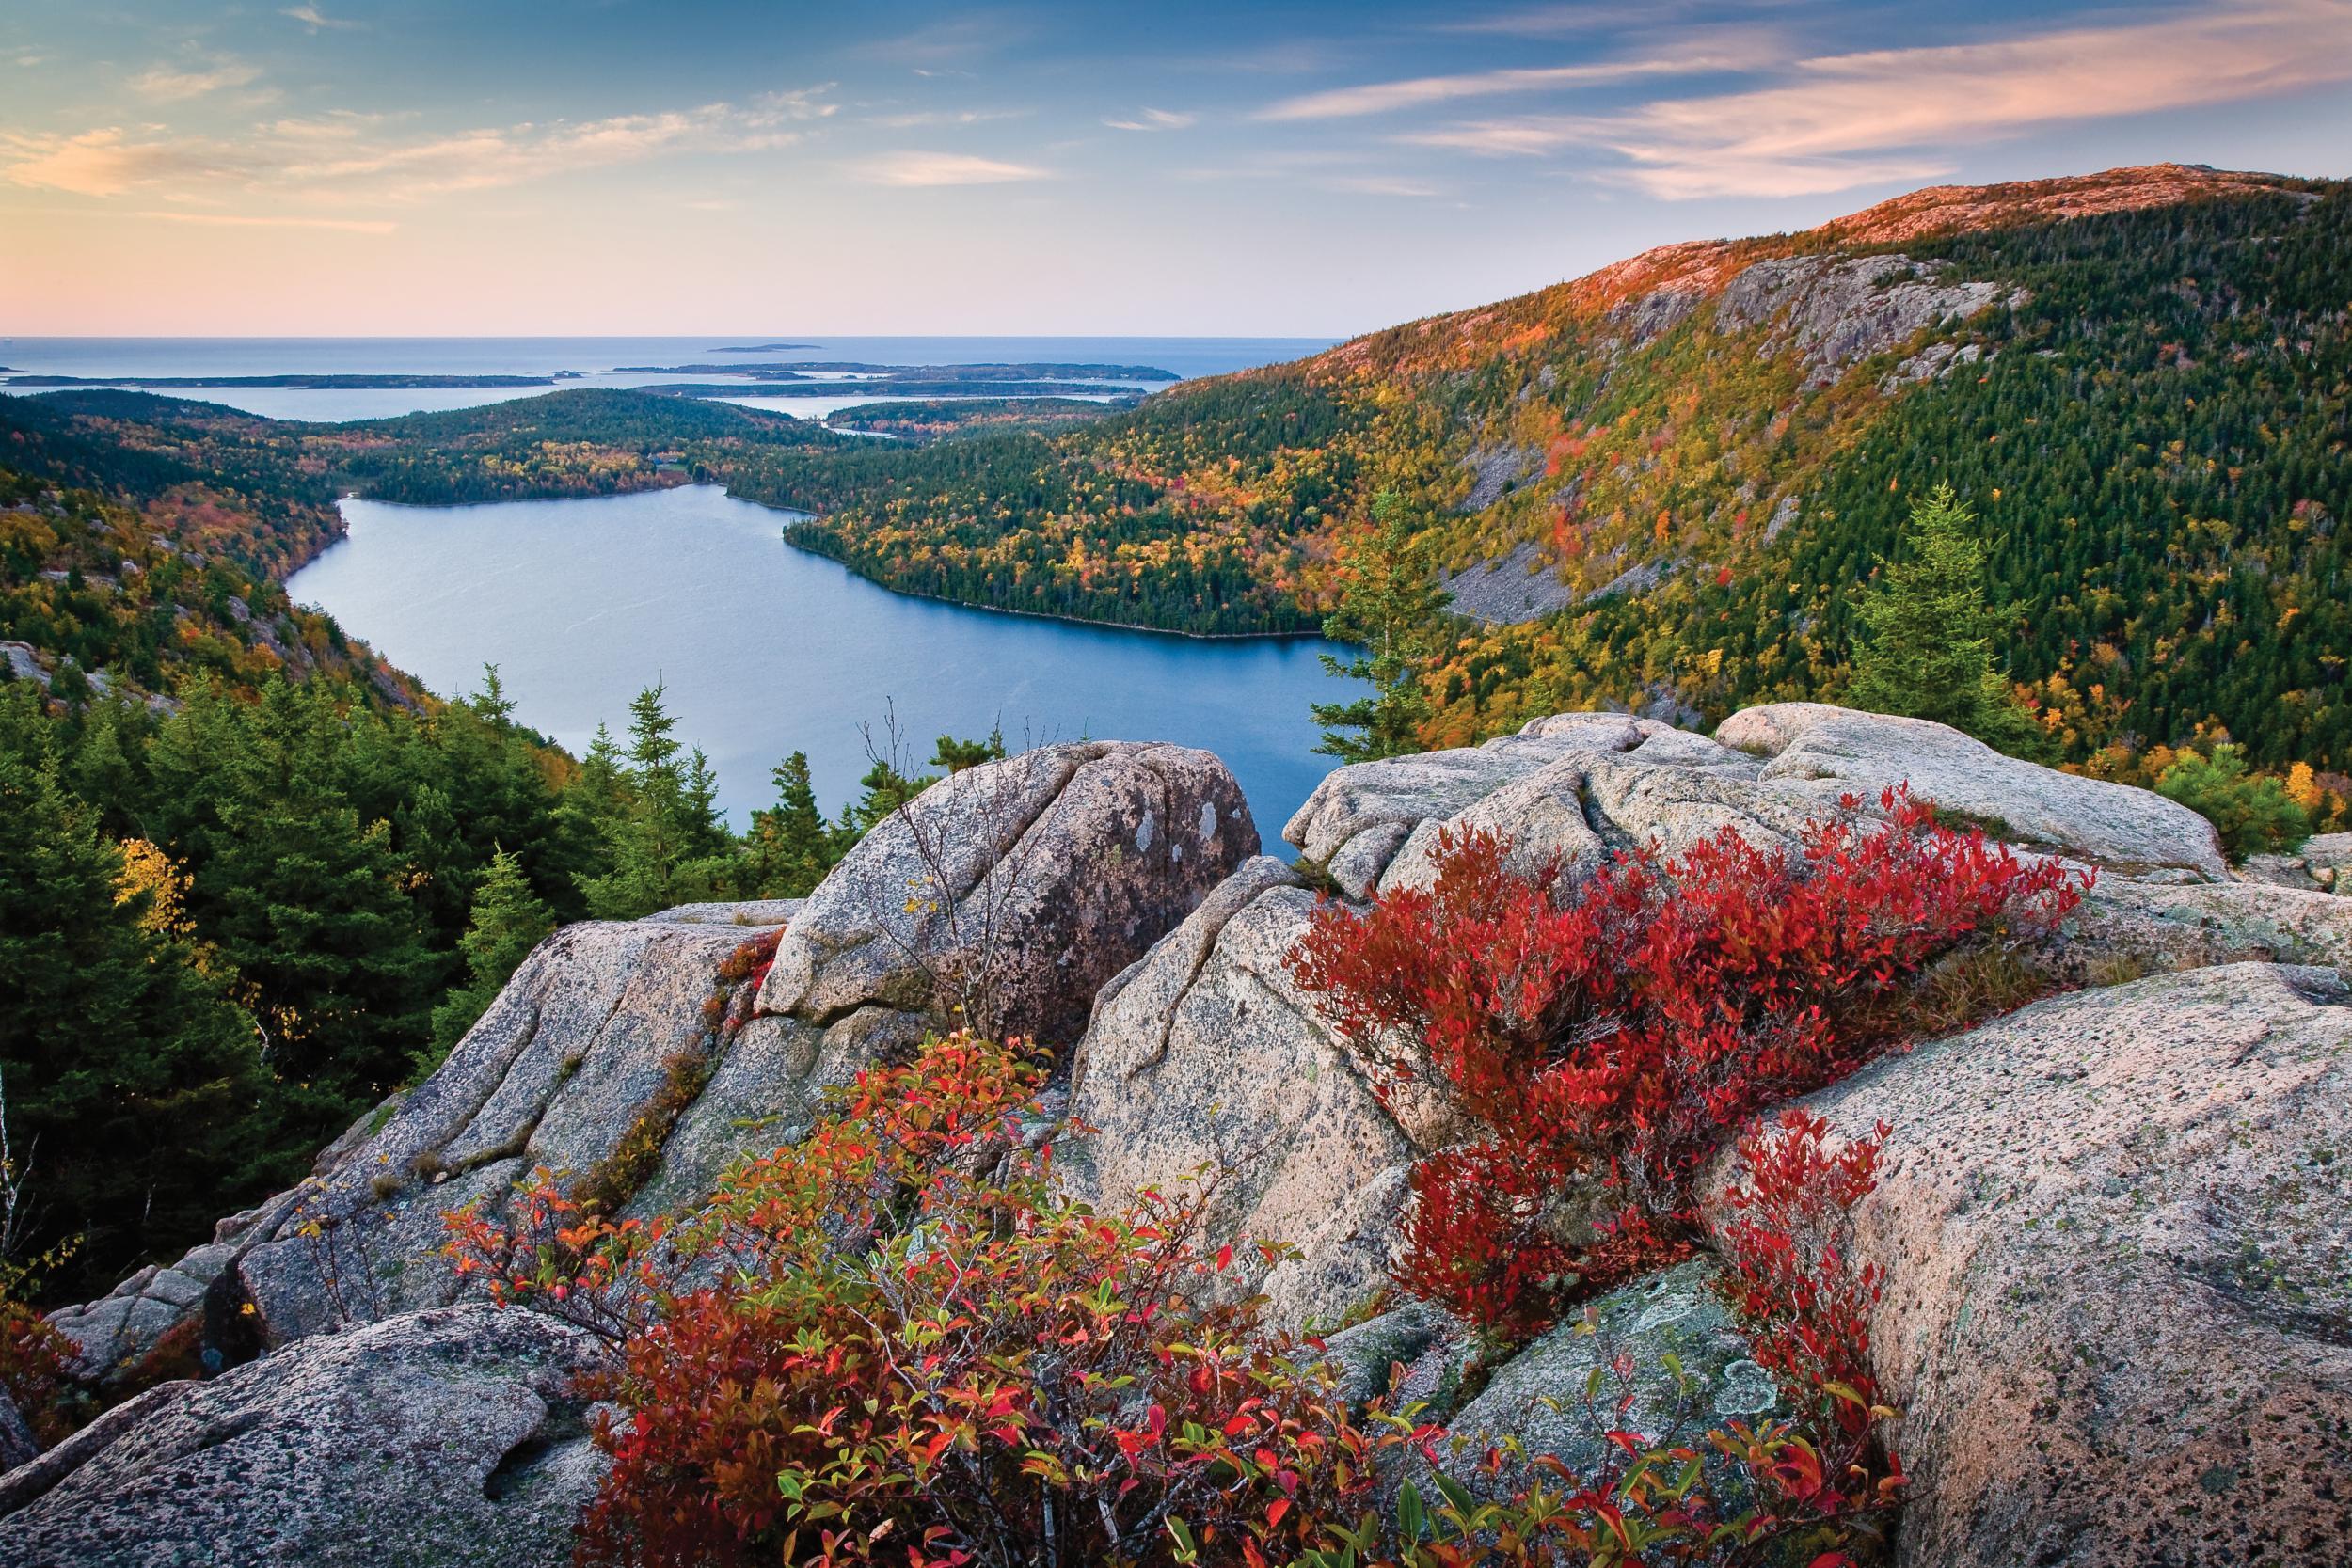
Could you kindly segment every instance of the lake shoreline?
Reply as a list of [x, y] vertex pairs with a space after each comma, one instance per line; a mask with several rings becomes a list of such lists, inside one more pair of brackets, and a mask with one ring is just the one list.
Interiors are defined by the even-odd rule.
[[[802, 545], [792, 539], [787, 527], [783, 535], [786, 545], [803, 553], [834, 562], [865, 581], [900, 596], [992, 613], [1066, 625], [1198, 641], [1280, 641], [1301, 640], [1339, 641], [1319, 630], [1218, 633], [1196, 633], [1168, 628], [997, 606], [899, 587], [861, 571], [855, 564]], [[752, 504], [767, 505], [753, 499]]]
[[[784, 543], [798, 552], [836, 564], [860, 579], [898, 596], [993, 613], [1059, 624], [1206, 642], [1282, 641], [1299, 640], [1339, 641], [1319, 630], [1218, 633], [1199, 633], [1150, 626], [996, 606], [899, 587], [869, 575], [852, 563], [803, 546], [792, 538], [788, 523], [780, 532]], [[613, 497], [705, 487], [771, 513], [814, 520], [822, 515], [735, 494], [724, 484], [710, 480], [669, 483], [654, 483], [609, 493]], [[523, 500], [597, 499], [603, 497], [560, 496], [503, 498], [494, 500], [429, 505], [381, 500], [353, 489], [338, 499], [366, 500], [372, 504], [422, 511], [453, 511], [511, 504]], [[317, 557], [297, 561], [287, 577]], [[324, 547], [331, 547], [340, 534]]]
[[485, 663], [498, 663], [523, 721], [577, 753], [647, 685], [665, 685], [682, 733], [706, 748], [720, 779], [720, 801], [735, 820], [773, 803], [766, 784], [777, 760], [795, 749], [809, 755], [828, 812], [855, 798], [855, 781], [871, 767], [865, 735], [893, 708], [923, 755], [932, 736], [1004, 733], [1035, 743], [1083, 736], [1167, 741], [1214, 751], [1232, 768], [1266, 833], [1287, 819], [1329, 768], [1313, 754], [1312, 704], [1352, 699], [1362, 685], [1330, 678], [1316, 655], [1345, 650], [1285, 636], [1198, 636], [986, 608], [890, 590], [825, 555], [790, 545], [778, 525], [793, 514], [706, 484], [650, 487], [607, 496], [492, 502], [498, 512], [346, 499], [344, 537], [287, 582], [289, 597], [329, 613], [347, 635], [446, 700], [467, 690]]

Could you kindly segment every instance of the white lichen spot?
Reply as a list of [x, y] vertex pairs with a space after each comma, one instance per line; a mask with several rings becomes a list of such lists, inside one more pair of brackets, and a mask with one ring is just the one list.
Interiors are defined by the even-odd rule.
[[1771, 1410], [1778, 1403], [1778, 1391], [1771, 1373], [1754, 1359], [1742, 1359], [1727, 1364], [1723, 1372], [1723, 1386], [1715, 1401], [1717, 1413], [1729, 1416], [1757, 1415]]
[[1633, 1332], [1640, 1333], [1685, 1318], [1696, 1310], [1698, 1304], [1694, 1297], [1678, 1295], [1657, 1300], [1645, 1307], [1633, 1324]]
[[1153, 814], [1148, 809], [1144, 813], [1136, 832], [1136, 847], [1139, 852], [1148, 850], [1155, 832], [1155, 821]]

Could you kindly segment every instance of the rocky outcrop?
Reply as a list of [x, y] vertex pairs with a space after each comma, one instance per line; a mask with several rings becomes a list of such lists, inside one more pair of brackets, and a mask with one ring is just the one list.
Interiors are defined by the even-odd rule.
[[205, 1383], [167, 1383], [116, 1409], [40, 1458], [0, 1478], [0, 1560], [25, 1568], [173, 1568], [231, 1563], [246, 1568], [425, 1568], [498, 1563], [502, 1568], [561, 1568], [572, 1561], [573, 1531], [606, 1464], [589, 1439], [590, 1413], [575, 1388], [580, 1376], [608, 1364], [598, 1342], [545, 1316], [476, 1304], [403, 1317], [342, 1335], [319, 1337]]
[[1899, 1543], [1903, 1563], [1944, 1568], [2056, 1562], [2082, 1565], [2342, 1561], [2352, 1539], [2352, 1161], [2344, 1147], [2344, 1108], [2352, 1102], [2352, 995], [2336, 971], [2235, 964], [2059, 998], [1882, 1063], [1808, 1101], [1848, 1137], [1891, 1125], [1880, 1186], [1856, 1211], [1855, 1255], [1888, 1271], [1872, 1339], [1889, 1398], [1905, 1411], [1899, 1440], [1913, 1479]]
[[2249, 856], [2242, 869], [2250, 878], [2288, 888], [2337, 892], [2352, 896], [2352, 832], [2338, 832], [2312, 836], [2285, 852]]
[[1575, 602], [1576, 593], [1561, 577], [1554, 561], [1540, 545], [1527, 541], [1506, 554], [1443, 576], [1439, 586], [1451, 595], [1450, 610], [1492, 625], [1517, 625], [1539, 619]]
[[1465, 454], [1461, 463], [1470, 475], [1472, 487], [1455, 510], [1466, 513], [1483, 511], [1511, 490], [1520, 481], [1543, 471], [1546, 457], [1540, 446], [1506, 444], [1490, 448], [1481, 448]]
[[1793, 351], [1805, 368], [1807, 387], [1831, 386], [1851, 365], [1898, 347], [1927, 329], [2018, 297], [2001, 284], [1986, 280], [1942, 281], [1945, 264], [1896, 255], [1851, 257], [1801, 255], [1756, 261], [1740, 272], [1723, 291], [1716, 307], [1717, 326], [1728, 333], [1770, 326], [1759, 358], [1773, 358]]
[[2008, 756], [1959, 732], [1932, 721], [1861, 713], [1820, 704], [1788, 703], [1746, 709], [1725, 720], [1715, 734], [1719, 742], [1770, 759], [1757, 777], [1832, 805], [1847, 792], [1869, 797], [1900, 783], [1949, 812], [1976, 819], [1994, 838], [2054, 849], [2074, 858], [2127, 874], [2181, 871], [2217, 880], [2228, 873], [2213, 826], [2196, 812], [2152, 792], [2057, 771]]
[[[1788, 1415], [1776, 1381], [1750, 1356], [1750, 1344], [1712, 1284], [1720, 1272], [1710, 1260], [1692, 1261], [1597, 1298], [1587, 1316], [1554, 1328], [1502, 1365], [1476, 1397], [1452, 1416], [1443, 1467], [1476, 1494], [1497, 1497], [1523, 1488], [1537, 1478], [1532, 1466], [1520, 1462], [1489, 1473], [1482, 1462], [1487, 1452], [1515, 1438], [1528, 1456], [1553, 1455], [1578, 1476], [1596, 1477], [1625, 1457], [1607, 1438], [1612, 1429], [1636, 1434], [1643, 1443], [1702, 1449], [1705, 1432], [1734, 1419], [1751, 1422], [1775, 1412]], [[1713, 1479], [1738, 1513], [1737, 1473], [1717, 1463]], [[1588, 1407], [1584, 1396], [1596, 1369], [1602, 1372], [1601, 1389]], [[1618, 1356], [1630, 1372], [1622, 1378], [1611, 1366]]]
[[[2096, 874], [2089, 897], [2044, 960], [2086, 990], [1881, 1063], [1812, 1101], [1843, 1131], [1892, 1126], [1882, 1183], [1858, 1212], [1854, 1251], [1888, 1271], [1874, 1338], [1915, 1497], [1899, 1549], [1910, 1564], [2204, 1562], [2329, 1560], [2351, 1535], [2334, 1478], [2352, 1471], [2352, 1193], [2340, 1123], [2352, 1095], [2352, 995], [2333, 972], [2236, 959], [2352, 964], [2352, 901], [2331, 891], [2341, 846], [2315, 839], [2284, 863], [2232, 873], [2203, 819], [2153, 794], [2036, 768], [1934, 724], [1790, 703], [1736, 714], [1711, 737], [1624, 713], [1557, 714], [1485, 745], [1345, 767], [1327, 777], [1285, 829], [1301, 864], [1264, 858], [1232, 777], [1205, 752], [1113, 742], [1053, 748], [955, 776], [871, 834], [803, 904], [684, 907], [643, 922], [569, 927], [541, 946], [440, 1069], [339, 1138], [304, 1187], [223, 1223], [212, 1243], [57, 1319], [101, 1382], [199, 1349], [224, 1375], [151, 1390], [0, 1481], [0, 1561], [199, 1561], [199, 1540], [259, 1563], [429, 1561], [390, 1532], [397, 1518], [450, 1561], [553, 1561], [598, 1471], [567, 1376], [598, 1354], [558, 1323], [461, 1301], [438, 1251], [446, 1212], [469, 1200], [496, 1206], [532, 1166], [612, 1179], [626, 1212], [650, 1218], [692, 1211], [732, 1161], [802, 1137], [822, 1091], [984, 997], [999, 1023], [1074, 1046], [1055, 1168], [1073, 1195], [1110, 1206], [1216, 1171], [1205, 1195], [1214, 1238], [1289, 1243], [1273, 1263], [1240, 1245], [1223, 1289], [1264, 1293], [1278, 1325], [1327, 1329], [1346, 1398], [1421, 1402], [1461, 1439], [1442, 1462], [1469, 1483], [1486, 1449], [1507, 1439], [1590, 1468], [1606, 1439], [1576, 1405], [1592, 1369], [1627, 1351], [1635, 1378], [1620, 1426], [1658, 1437], [1780, 1408], [1698, 1261], [1628, 1286], [1499, 1366], [1476, 1367], [1477, 1338], [1439, 1311], [1386, 1295], [1415, 1163], [1474, 1131], [1425, 1078], [1382, 1084], [1331, 1032], [1285, 963], [1321, 900], [1427, 884], [1441, 831], [1489, 830], [1572, 881], [1628, 850], [1677, 855], [1724, 829], [1775, 847], [1900, 784], [1993, 835]], [[772, 941], [775, 962], [755, 996], [719, 978], [746, 939]], [[330, 1474], [342, 1534], [323, 1533]]]
[[1067, 1044], [1083, 1030], [1096, 990], [1176, 923], [1259, 846], [1255, 826], [1232, 775], [1209, 752], [1159, 744], [1091, 742], [1045, 748], [951, 776], [877, 827], [822, 882], [791, 924], [758, 998], [758, 1010], [823, 1025], [873, 1007], [919, 1013], [961, 1004], [990, 1028]]
[[[1507, 840], [1521, 870], [1556, 863], [1571, 879], [1643, 846], [1672, 857], [1726, 828], [1760, 845], [1793, 847], [1810, 822], [1845, 814], [1875, 815], [1882, 791], [1902, 784], [1997, 836], [2097, 871], [2090, 898], [2044, 961], [2075, 983], [2255, 958], [2352, 964], [2352, 900], [2230, 879], [2206, 820], [2151, 792], [2067, 775], [2008, 757], [1940, 724], [1789, 703], [1744, 711], [1708, 738], [1626, 714], [1557, 714], [1486, 745], [1360, 764], [1330, 773], [1290, 822], [1284, 834], [1343, 897], [1428, 883], [1440, 832], [1486, 829]], [[1076, 1058], [1073, 1114], [1102, 1132], [1071, 1158], [1088, 1195], [1105, 1200], [1179, 1182], [1204, 1164], [1238, 1169], [1215, 1216], [1227, 1236], [1287, 1242], [1301, 1255], [1275, 1269], [1240, 1270], [1240, 1281], [1265, 1289], [1286, 1325], [1343, 1320], [1376, 1289], [1389, 1268], [1411, 1163], [1460, 1132], [1446, 1107], [1425, 1087], [1409, 1102], [1384, 1101], [1292, 981], [1282, 960], [1308, 924], [1315, 895], [1271, 861], [1240, 871], [1139, 965], [1105, 987]]]
[[762, 927], [780, 927], [787, 924], [804, 904], [806, 899], [791, 898], [736, 902], [707, 902], [680, 905], [644, 918], [659, 923]]
[[[57, 1313], [53, 1321], [80, 1347], [83, 1375], [106, 1386], [141, 1372], [168, 1338], [177, 1363], [225, 1365], [315, 1333], [455, 1302], [461, 1291], [442, 1253], [447, 1214], [467, 1204], [503, 1205], [516, 1182], [542, 1166], [567, 1184], [620, 1182], [628, 1213], [648, 1218], [691, 1211], [734, 1161], [802, 1136], [824, 1090], [935, 1026], [953, 1026], [940, 982], [981, 980], [1008, 1026], [1074, 1040], [1100, 983], [1138, 958], [1257, 847], [1256, 831], [1232, 775], [1210, 754], [1173, 747], [1093, 743], [1041, 751], [956, 775], [868, 835], [806, 901], [682, 906], [640, 922], [573, 925], [542, 943], [439, 1069], [338, 1139], [302, 1187], [220, 1225], [214, 1240], [170, 1268], [144, 1270], [103, 1300]], [[739, 996], [712, 1012], [722, 967], [746, 942], [782, 931], [764, 1011]], [[620, 1165], [622, 1148], [650, 1139], [659, 1158]]]
[[1231, 1278], [1236, 1289], [1264, 1289], [1282, 1323], [1298, 1327], [1339, 1320], [1383, 1285], [1408, 1169], [1422, 1145], [1443, 1141], [1440, 1129], [1383, 1102], [1292, 980], [1283, 959], [1305, 928], [1316, 900], [1279, 861], [1252, 860], [1140, 962], [1106, 988], [1074, 1062], [1070, 1116], [1094, 1132], [1065, 1147], [1060, 1166], [1079, 1196], [1117, 1204], [1149, 1186], [1178, 1193], [1207, 1168], [1234, 1173], [1210, 1191], [1210, 1222], [1219, 1237], [1273, 1239], [1301, 1246], [1302, 1258], [1270, 1269], [1251, 1247], [1238, 1247]]
[[[640, 921], [568, 927], [541, 945], [440, 1069], [406, 1095], [345, 1157], [243, 1237], [228, 1290], [240, 1296], [265, 1344], [455, 1300], [459, 1286], [440, 1255], [446, 1213], [469, 1203], [501, 1204], [516, 1181], [540, 1166], [576, 1182], [601, 1168], [681, 1075], [715, 1074], [744, 1039], [723, 1037], [702, 1014], [720, 966], [754, 929]], [[766, 1111], [779, 1116], [800, 1108], [818, 1083], [780, 1074], [771, 1081]]]

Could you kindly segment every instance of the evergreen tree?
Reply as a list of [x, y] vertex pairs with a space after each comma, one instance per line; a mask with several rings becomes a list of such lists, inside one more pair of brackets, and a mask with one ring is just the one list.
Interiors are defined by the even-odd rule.
[[93, 813], [63, 790], [55, 768], [0, 748], [0, 1113], [17, 1200], [0, 1225], [18, 1259], [79, 1236], [83, 1243], [56, 1289], [75, 1297], [111, 1282], [142, 1256], [176, 1251], [202, 1234], [213, 1216], [296, 1178], [303, 1160], [276, 1131], [277, 1098], [257, 1056], [252, 1027], [216, 981], [195, 968], [192, 949], [171, 930], [148, 928], [153, 891], [123, 885], [121, 852], [93, 828]]
[[744, 881], [751, 896], [765, 898], [805, 896], [846, 848], [840, 834], [824, 817], [818, 805], [807, 758], [803, 752], [794, 752], [773, 769], [778, 802], [771, 808], [754, 812], [752, 832], [745, 847]]
[[419, 869], [403, 851], [397, 828], [373, 800], [364, 815], [354, 793], [383, 762], [354, 747], [355, 727], [324, 687], [296, 687], [274, 675], [253, 705], [217, 692], [192, 693], [187, 706], [165, 724], [151, 751], [159, 840], [186, 861], [193, 879], [188, 911], [232, 976], [233, 991], [261, 1025], [264, 1062], [280, 1080], [313, 1095], [314, 1132], [344, 1119], [405, 1080], [409, 1056], [429, 1038], [431, 1006], [453, 967], [416, 895]]
[[1324, 733], [1314, 751], [1351, 763], [1422, 751], [1418, 726], [1430, 711], [1422, 675], [1434, 652], [1439, 616], [1451, 598], [1437, 583], [1429, 549], [1420, 537], [1415, 515], [1396, 492], [1380, 492], [1373, 500], [1374, 533], [1349, 558], [1354, 578], [1340, 607], [1323, 624], [1327, 637], [1358, 644], [1365, 651], [1344, 660], [1324, 654], [1321, 661], [1331, 675], [1368, 681], [1374, 689], [1369, 695], [1343, 704], [1311, 704], [1311, 715]]
[[554, 929], [555, 922], [546, 904], [535, 895], [517, 856], [500, 848], [472, 895], [469, 925], [458, 946], [467, 965], [468, 978], [433, 1010], [433, 1046], [415, 1059], [420, 1076], [434, 1069], [488, 1008], [509, 978], [537, 944]]
[[1985, 552], [1969, 530], [1975, 516], [1947, 485], [1940, 483], [1931, 494], [1913, 502], [1905, 536], [1908, 560], [1882, 562], [1880, 584], [1855, 607], [1862, 626], [1847, 702], [1870, 711], [1927, 719], [1947, 724], [2014, 754], [2032, 754], [2040, 749], [2040, 730], [2014, 696], [1993, 655], [2000, 623], [1985, 598]]
[[860, 781], [862, 796], [845, 811], [841, 832], [852, 845], [879, 823], [938, 781], [935, 775], [905, 773], [888, 758], [877, 758]]
[[2277, 777], [2250, 774], [2242, 748], [2229, 741], [2218, 741], [2206, 753], [2188, 750], [2165, 769], [2155, 785], [2157, 792], [2205, 816], [2213, 824], [2233, 860], [2282, 848], [2307, 838], [2312, 828], [2308, 810], [2290, 796], [2285, 783]]
[[499, 665], [486, 662], [484, 667], [484, 682], [481, 690], [465, 698], [466, 705], [483, 718], [500, 725], [511, 723], [515, 706], [504, 691]]
[[629, 747], [616, 768], [610, 756], [597, 764], [617, 773], [614, 805], [618, 819], [608, 822], [604, 834], [611, 850], [611, 870], [581, 882], [591, 912], [603, 919], [634, 919], [675, 904], [715, 898], [729, 893], [733, 885], [732, 837], [715, 807], [715, 779], [702, 752], [694, 751], [681, 763], [682, 746], [672, 737], [675, 722], [663, 705], [664, 687], [659, 682], [633, 700]]
[[946, 768], [951, 775], [992, 761], [1004, 759], [1008, 753], [1000, 726], [996, 726], [985, 739], [966, 739], [948, 735], [939, 736], [931, 761], [932, 766]]

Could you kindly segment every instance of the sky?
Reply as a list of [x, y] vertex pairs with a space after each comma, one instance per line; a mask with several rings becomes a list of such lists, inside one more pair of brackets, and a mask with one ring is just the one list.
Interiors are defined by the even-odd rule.
[[1476, 0], [963, 6], [771, 0], [0, 0], [0, 335], [1071, 334], [1343, 336], [1544, 287], [1662, 242], [1800, 229], [1923, 184], [2031, 178], [2167, 160], [2317, 176], [2352, 176], [2352, 0], [2226, 0], [2190, 5], [1870, 4], [1855, 0]]

